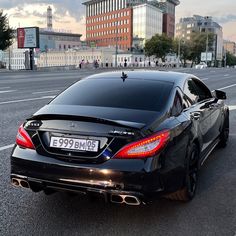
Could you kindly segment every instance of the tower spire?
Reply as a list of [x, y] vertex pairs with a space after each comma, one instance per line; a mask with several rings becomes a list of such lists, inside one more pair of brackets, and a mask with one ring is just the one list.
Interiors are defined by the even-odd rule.
[[47, 12], [47, 28], [48, 30], [52, 30], [52, 8], [49, 6], [48, 5]]

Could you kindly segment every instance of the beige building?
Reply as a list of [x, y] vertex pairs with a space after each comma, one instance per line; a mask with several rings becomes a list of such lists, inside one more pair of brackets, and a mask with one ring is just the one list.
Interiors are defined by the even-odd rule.
[[104, 65], [105, 67], [105, 63], [109, 63], [111, 66], [112, 60], [112, 55], [114, 54], [115, 50], [114, 48], [90, 48], [86, 49], [80, 49], [74, 50], [76, 49], [65, 51], [51, 51], [38, 54], [37, 65], [38, 68], [45, 67], [66, 66], [72, 66], [79, 67], [80, 63], [83, 66], [90, 64], [92, 64], [96, 61], [99, 65]]
[[224, 50], [234, 55], [236, 55], [236, 43], [231, 41], [224, 41]]
[[211, 33], [214, 35], [214, 39], [212, 47], [211, 53], [213, 54], [212, 59], [214, 64], [216, 65], [220, 64], [223, 58], [223, 33], [222, 28], [218, 23], [213, 21], [212, 17], [208, 16], [205, 17], [197, 15], [192, 16], [194, 17], [189, 17], [181, 18], [177, 24], [176, 27], [176, 37], [180, 39], [186, 40], [190, 40], [191, 35], [193, 32], [206, 33]]

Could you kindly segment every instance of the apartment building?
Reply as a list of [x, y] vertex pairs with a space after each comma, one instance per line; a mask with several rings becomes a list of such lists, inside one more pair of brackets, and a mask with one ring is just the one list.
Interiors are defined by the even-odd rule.
[[132, 43], [132, 8], [127, 5], [130, 1], [122, 0], [92, 0], [84, 3], [86, 6], [86, 39], [88, 43], [93, 43], [97, 46], [116, 46], [120, 49], [124, 49], [125, 50], [131, 47]]
[[177, 23], [176, 28], [176, 37], [180, 38], [184, 40], [190, 40], [192, 32], [196, 32], [211, 33], [214, 35], [214, 39], [212, 51], [213, 59], [214, 62], [221, 62], [223, 57], [223, 33], [222, 28], [217, 22], [213, 21], [212, 17], [208, 16], [205, 17], [197, 15], [195, 15], [192, 17], [181, 18], [179, 22]]
[[224, 48], [224, 50], [236, 56], [236, 43], [231, 41], [225, 41], [223, 42]]
[[[83, 3], [86, 7], [86, 39], [88, 43], [92, 43], [98, 46], [117, 46], [119, 49], [126, 50], [132, 47], [133, 43], [133, 38], [143, 38], [144, 41], [157, 33], [166, 33], [169, 37], [174, 37], [175, 29], [175, 7], [181, 3], [177, 0], [137, 0], [133, 1], [129, 0], [90, 0]], [[143, 25], [141, 27], [141, 20]]]

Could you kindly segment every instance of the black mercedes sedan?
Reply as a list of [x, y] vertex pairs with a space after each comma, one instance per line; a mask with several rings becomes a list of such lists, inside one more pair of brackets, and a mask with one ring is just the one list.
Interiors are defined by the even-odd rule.
[[11, 182], [14, 186], [28, 188], [36, 192], [43, 191], [47, 194], [62, 191], [101, 196], [108, 202], [132, 205], [145, 204], [159, 197], [164, 197], [176, 200], [189, 201], [194, 197], [197, 185], [198, 171], [213, 149], [217, 146], [226, 147], [229, 133], [229, 108], [223, 103], [227, 95], [222, 91], [216, 90], [211, 92], [203, 82], [194, 75], [181, 73], [153, 71], [131, 71], [121, 72], [103, 73], [87, 77], [74, 84], [56, 97], [52, 101], [26, 120], [20, 127], [16, 139], [16, 143], [11, 156]]

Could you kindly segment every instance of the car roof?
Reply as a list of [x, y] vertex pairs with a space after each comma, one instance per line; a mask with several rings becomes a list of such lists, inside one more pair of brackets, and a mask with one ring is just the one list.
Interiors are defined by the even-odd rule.
[[85, 78], [86, 79], [118, 79], [122, 78], [122, 73], [126, 74], [127, 76], [126, 80], [133, 79], [152, 80], [152, 81], [156, 80], [157, 81], [169, 82], [173, 83], [177, 86], [178, 86], [182, 87], [185, 82], [189, 77], [196, 78], [195, 76], [190, 74], [177, 72], [163, 71], [142, 70], [129, 71], [125, 70], [119, 70], [121, 71], [108, 72], [96, 74]]

